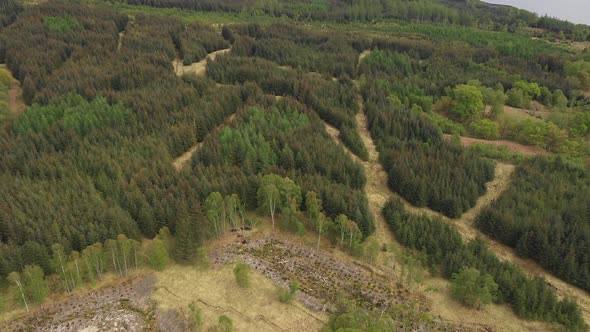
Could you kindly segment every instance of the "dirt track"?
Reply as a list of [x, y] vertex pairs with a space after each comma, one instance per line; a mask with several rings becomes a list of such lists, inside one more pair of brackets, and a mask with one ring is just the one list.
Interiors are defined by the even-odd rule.
[[[197, 63], [187, 66], [182, 66], [182, 60], [173, 60], [173, 67], [177, 76], [181, 76], [188, 73], [193, 73], [198, 76], [203, 76], [206, 72], [207, 60], [209, 59], [214, 60], [218, 54], [224, 54], [230, 51], [230, 48], [209, 53], [205, 59]], [[178, 171], [182, 170], [191, 159], [195, 152], [201, 147], [203, 142], [198, 142], [187, 151], [173, 161], [174, 168]], [[227, 123], [231, 123], [235, 118], [235, 113], [228, 117], [224, 123], [215, 128], [212, 132], [214, 132]]]
[[[508, 187], [510, 183], [510, 178], [515, 168], [513, 165], [498, 163], [495, 172], [495, 178], [486, 185], [487, 189], [486, 193], [478, 199], [476, 205], [457, 219], [450, 219], [443, 215], [427, 208], [418, 208], [413, 206], [396, 193], [392, 192], [387, 186], [387, 174], [378, 160], [378, 152], [369, 132], [362, 99], [359, 96], [359, 106], [360, 112], [356, 115], [357, 127], [360, 135], [369, 154], [369, 160], [365, 162], [359, 159], [347, 149], [345, 149], [352, 157], [364, 167], [367, 183], [365, 188], [369, 203], [369, 207], [374, 216], [376, 225], [375, 237], [379, 243], [392, 243], [399, 246], [393, 235], [389, 229], [382, 215], [382, 208], [388, 200], [393, 197], [399, 198], [409, 212], [416, 214], [425, 214], [433, 217], [437, 217], [455, 226], [464, 239], [472, 239], [479, 236], [485, 240], [490, 248], [500, 259], [511, 262], [519, 266], [530, 276], [543, 276], [555, 289], [559, 298], [568, 297], [576, 299], [582, 310], [584, 319], [590, 323], [590, 297], [588, 293], [557, 278], [548, 273], [535, 262], [517, 257], [512, 249], [488, 237], [479, 231], [473, 223], [480, 210], [500, 196]], [[344, 147], [338, 139], [339, 132], [336, 128], [326, 125], [326, 131]], [[452, 311], [442, 312], [444, 318], [453, 319], [449, 317], [458, 313]], [[454, 311], [460, 310], [455, 307]]]
[[[177, 172], [182, 170], [191, 159], [194, 154], [202, 147], [203, 142], [198, 142], [187, 151], [180, 156], [175, 159], [172, 163]], [[218, 131], [222, 127], [227, 124], [231, 123], [235, 120], [236, 114], [234, 113], [227, 118], [224, 122], [212, 130], [210, 134]]]
[[[485, 315], [469, 309], [452, 300], [448, 290], [448, 281], [437, 277], [427, 277], [418, 288], [417, 295], [425, 296], [431, 304], [432, 312], [448, 321], [470, 327], [469, 330], [487, 330], [494, 328], [504, 331], [537, 331], [546, 330], [547, 326], [541, 322], [524, 321], [515, 316], [511, 309], [502, 305], [490, 305], [485, 310]], [[375, 234], [371, 236], [380, 244], [384, 244], [398, 252], [403, 250], [386, 223], [381, 211], [390, 198], [396, 197], [402, 200], [409, 211], [418, 214], [425, 213], [432, 216], [440, 216], [435, 211], [414, 207], [387, 187], [387, 174], [378, 160], [378, 152], [368, 130], [366, 115], [361, 111], [356, 116], [357, 128], [369, 155], [368, 161], [362, 161], [345, 147], [339, 139], [339, 133], [337, 129], [325, 123], [326, 130], [330, 136], [334, 138], [353, 159], [363, 166], [368, 181], [365, 187], [370, 210], [374, 216], [376, 229]], [[513, 165], [502, 165], [495, 180], [487, 185], [493, 194], [483, 195], [478, 201], [475, 209], [479, 209], [493, 199], [494, 195], [499, 195], [500, 189], [508, 181]], [[400, 268], [392, 269], [391, 264], [393, 258], [391, 252], [381, 252], [376, 269], [381, 273], [393, 276], [398, 280], [403, 280]], [[472, 216], [476, 216], [476, 210], [474, 209], [464, 214], [465, 222]], [[362, 101], [359, 97], [360, 109], [364, 110]], [[463, 232], [470, 228], [463, 227]]]
[[184, 67], [182, 59], [177, 59], [172, 62], [172, 64], [174, 71], [177, 76], [182, 76], [186, 74], [193, 74], [197, 76], [203, 76], [206, 74], [207, 62], [209, 60], [214, 60], [219, 55], [225, 54], [231, 51], [230, 47], [229, 49], [224, 49], [213, 52], [207, 55], [204, 59], [200, 61]]
[[178, 171], [182, 170], [191, 159], [195, 152], [202, 146], [203, 142], [199, 142], [196, 144], [183, 154], [174, 160], [173, 163], [174, 168]]
[[[469, 146], [476, 143], [493, 145], [496, 146], [503, 146], [515, 152], [521, 153], [525, 155], [538, 155], [545, 156], [550, 155], [550, 153], [540, 148], [533, 146], [529, 146], [509, 141], [501, 140], [489, 140], [466, 137], [461, 136], [461, 141], [464, 146]], [[451, 135], [444, 134], [444, 139], [451, 140]]]
[[13, 77], [12, 73], [8, 70], [4, 64], [0, 64], [0, 70], [2, 70], [9, 74], [12, 78], [12, 81], [9, 87], [8, 94], [8, 108], [10, 113], [18, 113], [23, 111], [27, 108], [22, 98], [22, 89], [19, 81], [18, 81]]

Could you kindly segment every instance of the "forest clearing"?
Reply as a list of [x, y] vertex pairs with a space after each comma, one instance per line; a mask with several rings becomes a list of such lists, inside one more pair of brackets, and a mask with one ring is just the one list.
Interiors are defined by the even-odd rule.
[[44, 331], [343, 331], [441, 330], [446, 331], [588, 331], [590, 319], [590, 224], [588, 218], [590, 135], [590, 58], [585, 50], [571, 45], [590, 40], [590, 27], [477, 1], [465, 3], [442, 0], [353, 2], [321, 1], [144, 0], [23, 3], [19, 0], [7, 0], [0, 5], [0, 64], [0, 116], [0, 164], [0, 329]]

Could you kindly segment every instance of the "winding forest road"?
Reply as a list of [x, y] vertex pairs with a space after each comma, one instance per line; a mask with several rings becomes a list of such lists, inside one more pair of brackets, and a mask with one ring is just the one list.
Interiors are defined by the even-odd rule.
[[475, 219], [481, 210], [500, 196], [510, 186], [510, 178], [515, 169], [514, 165], [497, 162], [494, 179], [486, 184], [487, 192], [479, 197], [474, 207], [463, 214], [460, 218], [452, 219], [428, 208], [415, 207], [396, 193], [390, 190], [387, 184], [388, 176], [379, 160], [379, 155], [375, 144], [369, 132], [367, 119], [364, 110], [364, 102], [359, 95], [359, 111], [356, 116], [357, 127], [361, 138], [369, 154], [369, 161], [363, 161], [346, 148], [339, 138], [339, 130], [325, 123], [327, 132], [344, 148], [351, 157], [363, 166], [367, 180], [365, 190], [368, 198], [369, 208], [374, 215], [376, 230], [374, 235], [379, 244], [393, 244], [401, 246], [395, 239], [382, 214], [382, 209], [390, 198], [399, 198], [403, 203], [407, 211], [416, 214], [423, 214], [440, 219], [454, 226], [464, 239], [469, 240], [478, 237], [484, 240], [499, 259], [510, 262], [520, 267], [531, 277], [540, 276], [556, 289], [557, 295], [561, 298], [567, 297], [576, 299], [582, 310], [585, 321], [590, 323], [590, 297], [588, 293], [552, 275], [546, 271], [534, 261], [516, 256], [513, 249], [492, 239], [480, 231], [475, 224]]
[[[192, 73], [198, 76], [204, 76], [206, 73], [208, 59], [214, 60], [220, 54], [225, 54], [229, 52], [231, 48], [216, 51], [209, 54], [202, 60], [196, 63], [186, 66], [183, 65], [182, 60], [178, 59], [172, 62], [175, 74], [178, 76], [182, 76], [188, 73]], [[177, 172], [178, 171], [182, 170], [191, 159], [194, 154], [202, 147], [203, 141], [201, 141], [192, 146], [192, 147], [180, 156], [175, 159], [172, 163]], [[224, 121], [224, 122], [211, 131], [211, 133], [215, 132], [225, 125], [234, 121], [235, 117], [235, 112]]]

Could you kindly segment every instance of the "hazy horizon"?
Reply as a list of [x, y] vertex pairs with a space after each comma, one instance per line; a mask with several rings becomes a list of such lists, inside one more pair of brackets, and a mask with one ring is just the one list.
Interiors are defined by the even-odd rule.
[[542, 16], [546, 14], [551, 17], [555, 17], [579, 24], [585, 24], [590, 25], [590, 1], [584, 0], [563, 0], [559, 1], [551, 0], [482, 0], [489, 3], [509, 5], [534, 12]]

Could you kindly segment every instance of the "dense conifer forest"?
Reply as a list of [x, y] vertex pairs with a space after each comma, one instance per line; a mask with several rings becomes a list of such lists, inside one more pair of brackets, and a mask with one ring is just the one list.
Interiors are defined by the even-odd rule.
[[[354, 256], [367, 256], [371, 251], [389, 253], [387, 245], [375, 242], [382, 214], [396, 239], [434, 275], [451, 279], [471, 267], [498, 285], [492, 302], [509, 304], [518, 317], [562, 324], [568, 331], [587, 329], [575, 299], [557, 297], [555, 290], [542, 278], [530, 278], [519, 266], [500, 260], [482, 239], [465, 242], [450, 222], [414, 214], [403, 205], [432, 210], [451, 219], [459, 219], [489, 191], [499, 162], [516, 163], [507, 188], [478, 212], [473, 226], [571, 284], [590, 292], [590, 50], [579, 51], [577, 42], [590, 41], [590, 28], [512, 8], [474, 1], [438, 0], [215, 1], [201, 0], [52, 1], [25, 6], [15, 0], [0, 3], [0, 62], [7, 70], [0, 69], [0, 289], [19, 289], [23, 302], [41, 303], [48, 293], [69, 292], [108, 273], [126, 277], [133, 266], [163, 270], [170, 259], [186, 264], [194, 262], [205, 242], [255, 226], [262, 217], [280, 230], [297, 234], [315, 233], [318, 251], [323, 241]], [[370, 158], [387, 173], [387, 187], [405, 201], [391, 200], [381, 212], [370, 206]], [[533, 159], [516, 153], [506, 158], [506, 151], [461, 146], [464, 139], [508, 140], [543, 151]], [[213, 25], [177, 15], [176, 7], [187, 13], [220, 14], [226, 21]], [[19, 83], [26, 112], [11, 112], [9, 94], [16, 92], [10, 73]], [[204, 65], [202, 74], [176, 69]], [[342, 310], [366, 310], [346, 305]], [[366, 116], [366, 131], [359, 121]]]
[[498, 292], [495, 296], [495, 301], [510, 303], [516, 314], [524, 318], [557, 321], [573, 330], [584, 329], [584, 322], [579, 317], [579, 309], [570, 299], [558, 300], [553, 289], [541, 278], [531, 279], [526, 277], [520, 270], [510, 263], [500, 261], [486, 246], [484, 242], [478, 239], [466, 243], [462, 241], [460, 234], [450, 226], [441, 221], [425, 216], [417, 216], [407, 213], [400, 201], [390, 201], [384, 209], [384, 216], [403, 244], [418, 251], [423, 255], [427, 266], [448, 278], [465, 267], [473, 267], [484, 273], [492, 275], [498, 285]]
[[519, 255], [532, 258], [560, 277], [586, 290], [590, 290], [590, 261], [588, 243], [590, 243], [590, 231], [588, 221], [590, 205], [587, 200], [590, 196], [589, 173], [560, 159], [551, 160], [535, 159], [520, 166], [513, 178], [513, 184], [508, 192], [488, 207], [478, 216], [477, 225], [487, 234], [515, 248]]

